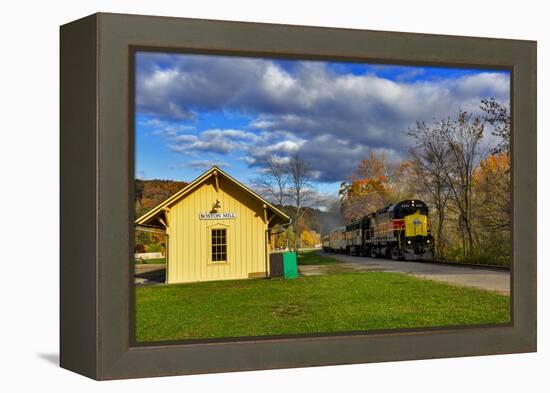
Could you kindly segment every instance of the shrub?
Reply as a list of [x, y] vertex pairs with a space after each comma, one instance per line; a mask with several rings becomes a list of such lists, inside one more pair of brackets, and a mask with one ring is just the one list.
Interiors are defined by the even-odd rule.
[[146, 249], [144, 245], [142, 244], [136, 244], [134, 248], [134, 253], [145, 253], [146, 251]]
[[149, 244], [145, 246], [146, 252], [150, 253], [155, 252], [161, 252], [162, 250], [162, 246], [159, 244]]

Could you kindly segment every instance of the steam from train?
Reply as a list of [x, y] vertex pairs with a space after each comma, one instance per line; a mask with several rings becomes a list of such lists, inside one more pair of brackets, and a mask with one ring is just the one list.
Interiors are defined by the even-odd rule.
[[417, 200], [404, 200], [371, 213], [345, 226], [336, 228], [322, 237], [322, 246], [325, 251], [345, 253], [351, 255], [391, 258], [397, 260], [433, 260], [433, 238], [430, 232], [428, 207], [424, 202]]

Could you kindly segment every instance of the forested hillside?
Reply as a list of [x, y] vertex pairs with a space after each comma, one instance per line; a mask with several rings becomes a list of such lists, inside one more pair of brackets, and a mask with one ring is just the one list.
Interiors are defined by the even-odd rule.
[[145, 180], [135, 179], [135, 214], [137, 218], [158, 204], [184, 187], [189, 183], [186, 182], [167, 180]]

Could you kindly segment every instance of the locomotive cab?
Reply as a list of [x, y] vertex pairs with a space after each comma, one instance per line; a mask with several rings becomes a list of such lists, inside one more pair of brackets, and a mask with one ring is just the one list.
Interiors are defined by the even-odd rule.
[[393, 206], [393, 215], [394, 223], [397, 222], [399, 229], [397, 250], [395, 250], [396, 256], [407, 260], [420, 259], [433, 259], [433, 238], [430, 233], [428, 213], [428, 207], [424, 202], [416, 200], [405, 200]]

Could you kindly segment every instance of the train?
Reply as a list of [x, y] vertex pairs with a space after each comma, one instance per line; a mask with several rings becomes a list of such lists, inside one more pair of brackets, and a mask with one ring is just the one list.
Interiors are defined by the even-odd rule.
[[335, 228], [322, 236], [322, 247], [324, 251], [342, 253], [350, 255], [367, 256], [374, 258], [390, 258], [396, 260], [434, 260], [434, 241], [430, 230], [429, 211], [428, 206], [420, 200], [412, 199], [392, 204], [369, 214], [344, 226]]

